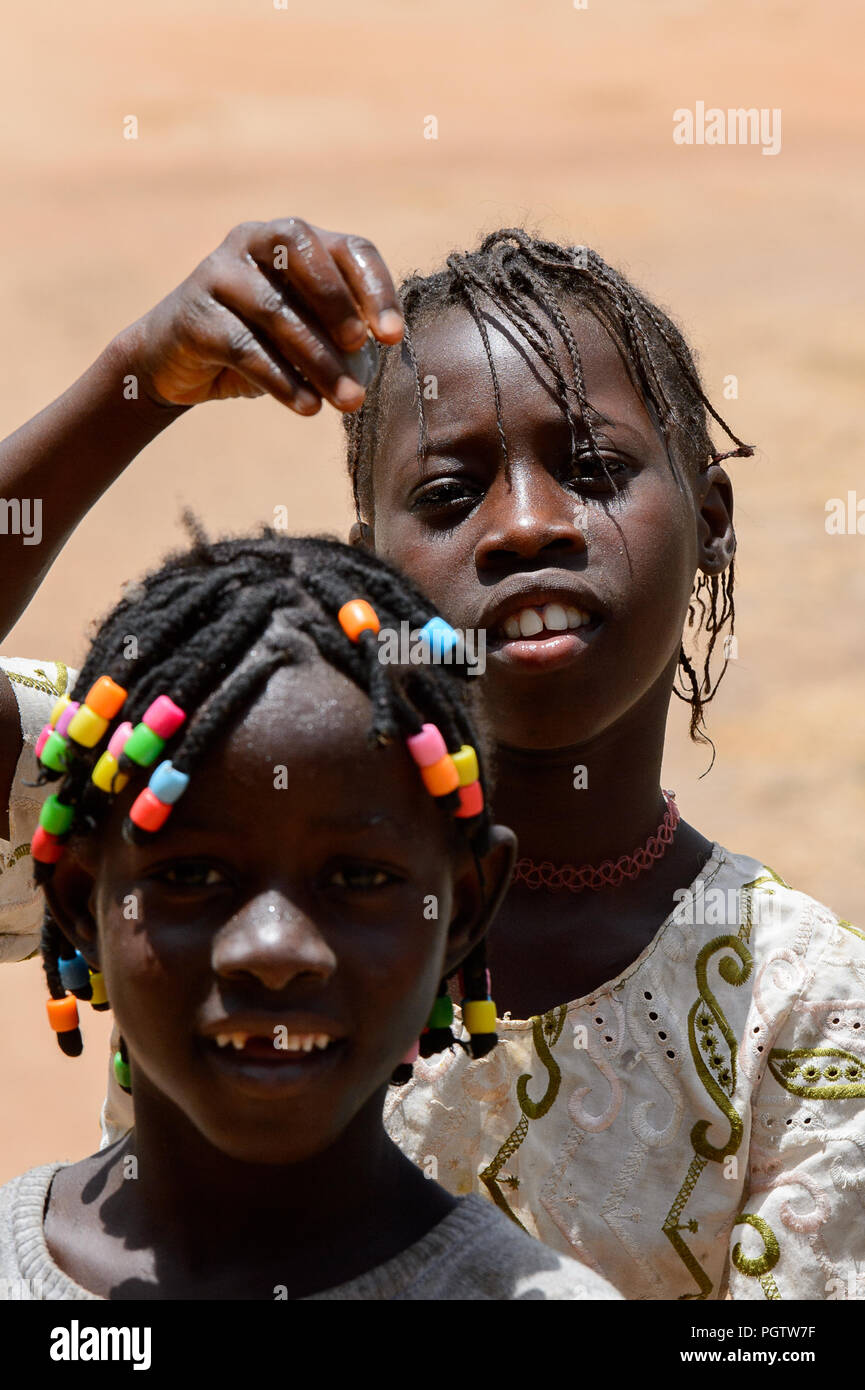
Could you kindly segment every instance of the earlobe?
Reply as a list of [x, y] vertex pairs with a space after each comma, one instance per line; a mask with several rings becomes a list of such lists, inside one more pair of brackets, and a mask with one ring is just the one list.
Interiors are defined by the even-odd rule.
[[481, 884], [474, 861], [469, 858], [465, 872], [455, 886], [455, 914], [449, 927], [449, 943], [446, 961], [446, 975], [453, 971], [487, 932], [499, 909], [512, 881], [517, 849], [516, 835], [509, 828], [501, 825], [493, 825], [490, 830], [488, 852], [479, 859], [484, 877]]
[[371, 551], [373, 550], [373, 535], [372, 528], [369, 523], [361, 521], [356, 521], [352, 526], [349, 533], [349, 544], [355, 547]]

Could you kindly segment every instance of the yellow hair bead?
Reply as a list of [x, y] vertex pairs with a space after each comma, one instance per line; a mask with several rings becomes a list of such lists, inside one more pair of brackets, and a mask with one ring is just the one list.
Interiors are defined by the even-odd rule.
[[69, 723], [67, 732], [69, 737], [81, 746], [89, 748], [94, 747], [102, 737], [108, 728], [109, 721], [89, 708], [86, 704], [82, 704]]
[[110, 794], [117, 794], [125, 787], [129, 780], [129, 775], [119, 772], [119, 763], [115, 757], [106, 751], [101, 756], [92, 770], [91, 779], [100, 790]]
[[92, 992], [90, 1001], [91, 1005], [95, 1007], [106, 1004], [108, 1001], [104, 978], [101, 972], [96, 972], [90, 971], [90, 981]]
[[469, 745], [462, 745], [459, 751], [450, 755], [458, 773], [460, 786], [467, 786], [479, 779], [479, 770], [477, 756], [473, 747]]
[[496, 1006], [493, 1000], [467, 1000], [462, 1003], [463, 1020], [470, 1035], [495, 1033], [496, 1029]]
[[70, 703], [70, 696], [64, 695], [57, 700], [52, 709], [48, 721], [52, 728], [56, 728], [57, 723], [64, 710]]

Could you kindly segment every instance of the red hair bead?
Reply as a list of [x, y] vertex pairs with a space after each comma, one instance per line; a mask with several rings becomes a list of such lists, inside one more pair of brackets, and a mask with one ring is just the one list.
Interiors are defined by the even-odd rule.
[[34, 832], [31, 842], [30, 852], [33, 859], [42, 863], [56, 863], [62, 856], [65, 846], [61, 844], [56, 836], [46, 831], [40, 824]]
[[160, 829], [167, 819], [171, 812], [173, 806], [161, 802], [148, 788], [144, 788], [138, 795], [129, 812], [129, 818], [136, 826], [145, 831], [154, 832]]
[[456, 818], [469, 818], [481, 814], [484, 807], [484, 801], [482, 787], [480, 781], [476, 781], [466, 786], [460, 786], [458, 791], [460, 806], [454, 813]]

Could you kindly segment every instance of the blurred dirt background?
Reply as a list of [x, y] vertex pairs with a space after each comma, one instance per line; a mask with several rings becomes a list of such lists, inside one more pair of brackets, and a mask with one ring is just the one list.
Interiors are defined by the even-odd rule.
[[[719, 757], [705, 780], [706, 753], [688, 745], [680, 705], [672, 711], [665, 775], [688, 819], [730, 848], [763, 858], [787, 879], [860, 924], [865, 920], [863, 678], [864, 538], [825, 533], [826, 500], [862, 494], [863, 244], [861, 54], [865, 17], [853, 0], [817, 5], [796, 0], [591, 0], [580, 10], [568, 0], [440, 0], [435, 4], [388, 0], [275, 8], [274, 0], [152, 0], [144, 9], [95, 0], [47, 3], [7, 16], [0, 70], [3, 204], [0, 309], [4, 332], [0, 427], [4, 435], [62, 391], [117, 331], [164, 295], [240, 220], [291, 214], [372, 237], [396, 274], [432, 266], [494, 226], [527, 223], [559, 238], [593, 245], [674, 312], [699, 351], [709, 392], [739, 434], [761, 446], [756, 459], [732, 462], [740, 546], [736, 592], [738, 649], [708, 719]], [[351, 517], [338, 418], [329, 410], [307, 422], [264, 400], [207, 405], [190, 413], [148, 449], [91, 514], [3, 648], [9, 654], [80, 661], [87, 622], [114, 602], [121, 584], [180, 540], [180, 508], [191, 503], [210, 528], [240, 530], [288, 504], [296, 530], [346, 531]], [[0, 1134], [0, 1182], [38, 1162], [86, 1154], [97, 1146], [109, 1019], [86, 1010], [86, 1054], [75, 1062], [61, 1057], [45, 1023], [41, 969], [35, 961], [0, 970], [3, 1130]], [[675, 146], [673, 110], [708, 106], [782, 108], [782, 151], [773, 158], [756, 147]], [[125, 116], [138, 116], [139, 139], [123, 139]], [[738, 400], [723, 399], [724, 378], [738, 377]], [[438, 117], [438, 140], [423, 139], [426, 116]]]

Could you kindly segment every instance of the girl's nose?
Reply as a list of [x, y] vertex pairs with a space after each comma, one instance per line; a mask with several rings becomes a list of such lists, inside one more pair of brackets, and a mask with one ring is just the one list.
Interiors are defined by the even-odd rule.
[[548, 553], [550, 563], [557, 564], [557, 556], [582, 553], [586, 548], [585, 529], [585, 503], [563, 488], [542, 464], [512, 465], [509, 478], [499, 475], [485, 502], [486, 527], [476, 550], [476, 561], [479, 571], [511, 567], [515, 560], [531, 561]]
[[314, 922], [295, 904], [279, 893], [270, 892], [250, 899], [215, 936], [212, 954], [213, 968], [221, 977], [233, 979], [244, 975], [253, 977], [271, 991], [280, 991], [297, 978], [327, 980], [334, 973], [337, 963], [336, 957]]

